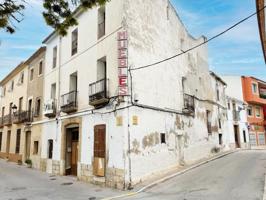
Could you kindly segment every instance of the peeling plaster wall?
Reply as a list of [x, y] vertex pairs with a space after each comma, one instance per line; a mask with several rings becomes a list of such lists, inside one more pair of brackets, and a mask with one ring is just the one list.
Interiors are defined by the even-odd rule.
[[[182, 164], [189, 163], [211, 155], [211, 150], [215, 147], [219, 147], [223, 149], [224, 146], [219, 146], [219, 137], [218, 133], [226, 132], [227, 126], [225, 122], [226, 118], [226, 112], [222, 111], [214, 104], [204, 100], [207, 100], [216, 102], [216, 86], [212, 76], [210, 75], [208, 65], [208, 55], [206, 45], [188, 53], [163, 63], [140, 70], [132, 71], [132, 83], [134, 100], [141, 104], [167, 109], [167, 108], [178, 111], [182, 111], [183, 105], [183, 92], [197, 97], [201, 101], [195, 100], [195, 117], [191, 117], [161, 112], [147, 109], [137, 108], [130, 109], [130, 118], [137, 116], [140, 124], [130, 127], [131, 139], [132, 181], [136, 183], [147, 178], [152, 174], [172, 167], [176, 167]], [[191, 37], [177, 15], [174, 9], [167, 0], [148, 0], [144, 1], [138, 0], [132, 1], [126, 0], [125, 7], [126, 28], [129, 35], [129, 66], [133, 69], [153, 63], [186, 50], [204, 41], [204, 37], [197, 39]], [[206, 110], [210, 110], [212, 114], [212, 134], [208, 134]], [[225, 105], [224, 85], [220, 84], [221, 89], [222, 102], [217, 102]], [[166, 144], [161, 144], [160, 133], [166, 133]], [[219, 130], [218, 123], [219, 116], [222, 118], [222, 126]]]
[[[125, 4], [126, 6], [125, 14], [126, 20], [126, 25], [129, 35], [129, 67], [135, 68], [150, 64], [168, 57], [182, 52], [204, 41], [204, 37], [197, 39], [191, 37], [178, 17], [173, 7], [169, 4], [167, 0], [152, 0], [143, 1], [139, 0], [131, 1], [127, 0]], [[186, 77], [187, 85], [187, 91], [192, 94], [198, 94], [199, 97], [206, 96], [205, 92], [210, 91], [210, 87], [207, 57], [207, 49], [205, 45], [195, 50], [173, 59], [151, 67], [137, 71], [132, 71], [133, 81], [133, 85], [134, 95], [138, 97], [139, 102], [144, 104], [181, 110], [183, 103], [181, 99], [183, 100], [182, 77]], [[169, 7], [169, 17], [167, 20], [167, 7]], [[211, 97], [212, 93], [207, 96]]]

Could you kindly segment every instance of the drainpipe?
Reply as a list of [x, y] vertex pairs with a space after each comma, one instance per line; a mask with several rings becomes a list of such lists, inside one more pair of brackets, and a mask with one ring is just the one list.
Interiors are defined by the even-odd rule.
[[59, 39], [58, 58], [58, 63], [59, 61], [58, 66], [58, 89], [57, 93], [58, 95], [57, 102], [57, 106], [56, 123], [56, 143], [58, 139], [59, 126], [60, 114], [60, 95], [61, 83], [61, 79], [60, 81], [61, 77], [61, 50], [62, 38], [60, 35]]

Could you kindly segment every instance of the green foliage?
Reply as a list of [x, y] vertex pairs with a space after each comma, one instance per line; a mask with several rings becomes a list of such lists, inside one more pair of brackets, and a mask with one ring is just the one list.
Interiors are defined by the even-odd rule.
[[32, 165], [32, 161], [30, 159], [26, 159], [28, 160], [25, 160], [25, 163], [28, 165]]
[[[101, 6], [111, 0], [43, 0], [43, 6], [45, 10], [42, 14], [47, 24], [55, 29], [59, 34], [63, 36], [67, 34], [68, 28], [72, 26], [77, 25], [77, 21], [74, 16], [71, 8], [76, 7], [83, 9], [90, 9], [96, 6]], [[18, 23], [22, 21], [24, 16], [22, 12], [25, 8], [26, 3], [30, 4], [30, 0], [4, 0], [0, 4], [0, 30], [3, 29], [10, 33], [14, 33], [16, 28], [14, 21]]]
[[10, 33], [14, 33], [16, 28], [13, 23], [13, 21], [17, 22], [19, 23], [23, 18], [23, 13], [20, 12], [25, 9], [24, 0], [21, 0], [21, 3], [16, 2], [18, 1], [12, 0], [4, 0], [4, 2], [2, 3], [0, 3], [0, 30], [3, 29], [8, 32]]

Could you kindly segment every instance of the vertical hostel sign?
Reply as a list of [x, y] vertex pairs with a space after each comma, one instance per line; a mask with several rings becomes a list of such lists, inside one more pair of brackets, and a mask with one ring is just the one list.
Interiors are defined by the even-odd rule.
[[118, 33], [118, 74], [118, 78], [119, 82], [118, 84], [119, 88], [118, 95], [120, 96], [124, 96], [128, 95], [128, 36], [127, 31], [121, 31], [119, 32]]

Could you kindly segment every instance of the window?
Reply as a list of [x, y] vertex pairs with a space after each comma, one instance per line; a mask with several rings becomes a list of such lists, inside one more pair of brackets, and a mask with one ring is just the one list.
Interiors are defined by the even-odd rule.
[[30, 81], [32, 81], [34, 76], [34, 69], [32, 69], [34, 68], [30, 69]]
[[161, 144], [166, 144], [166, 134], [165, 133], [161, 133], [160, 136], [161, 140]]
[[256, 83], [252, 83], [252, 92], [255, 94], [257, 94], [258, 90], [257, 88], [257, 84]]
[[256, 107], [256, 117], [260, 117], [261, 115], [260, 111], [261, 113], [260, 108], [260, 107]]
[[98, 11], [98, 39], [99, 39], [105, 35], [105, 7], [101, 7]]
[[20, 150], [20, 143], [21, 133], [21, 129], [17, 129], [16, 142], [16, 148], [15, 153], [18, 154], [19, 154]]
[[253, 111], [251, 106], [250, 105], [247, 109], [248, 116], [253, 116]]
[[0, 132], [0, 151], [1, 153], [2, 143], [2, 132]]
[[4, 117], [5, 113], [5, 107], [2, 107], [2, 117]]
[[232, 109], [231, 108], [231, 105], [229, 101], [228, 103], [228, 110]]
[[34, 145], [33, 154], [36, 155], [38, 154], [39, 145], [39, 141], [34, 141]]
[[[216, 91], [217, 101], [220, 101], [220, 92], [218, 88], [217, 87]], [[216, 86], [218, 87], [218, 85]]]
[[78, 50], [78, 29], [75, 29], [72, 33], [72, 47], [71, 54], [72, 56], [76, 54]]
[[223, 134], [219, 134], [219, 145], [222, 145], [223, 144], [222, 135]]
[[39, 116], [40, 115], [41, 107], [41, 99], [39, 98], [36, 99], [35, 112], [35, 116]]
[[18, 82], [18, 84], [23, 84], [24, 80], [24, 72], [21, 72], [20, 75]]
[[243, 135], [244, 143], [248, 142], [246, 140], [246, 132], [247, 131], [243, 130]]
[[19, 99], [18, 112], [20, 113], [22, 111], [23, 101], [23, 97], [22, 97], [20, 98]]
[[14, 89], [14, 80], [12, 80], [11, 85], [11, 91], [15, 90]]
[[53, 49], [53, 68], [55, 68], [57, 64], [57, 47], [56, 45]]
[[43, 61], [40, 61], [39, 64], [39, 73], [37, 74], [42, 75], [43, 71]]
[[220, 130], [222, 128], [221, 123], [221, 119], [218, 120], [219, 128]]
[[7, 95], [6, 94], [6, 87], [4, 87], [3, 90], [3, 96]]
[[212, 116], [211, 118], [211, 111], [207, 110], [206, 112], [207, 120], [207, 129], [209, 134], [213, 133], [212, 132], [211, 121]]
[[56, 83], [53, 83], [51, 86], [51, 99], [55, 99], [56, 95]]
[[49, 140], [48, 141], [48, 159], [52, 159], [53, 155], [53, 140], [51, 139]]

